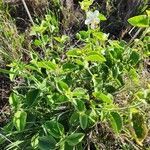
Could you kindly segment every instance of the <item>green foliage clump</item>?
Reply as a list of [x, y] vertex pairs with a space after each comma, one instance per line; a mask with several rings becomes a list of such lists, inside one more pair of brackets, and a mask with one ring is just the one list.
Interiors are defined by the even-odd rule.
[[[52, 149], [69, 150], [75, 149], [80, 150], [90, 147], [97, 150], [101, 145], [94, 141], [95, 136], [93, 134], [99, 124], [106, 123], [117, 138], [120, 139], [120, 149], [126, 145], [121, 141], [123, 133], [129, 138], [134, 139], [138, 145], [142, 146], [144, 140], [147, 136], [148, 132], [148, 120], [144, 111], [148, 111], [150, 94], [150, 88], [148, 85], [145, 90], [139, 88], [141, 83], [138, 71], [143, 60], [149, 56], [149, 51], [147, 43], [148, 37], [142, 39], [130, 46], [124, 41], [112, 40], [108, 38], [109, 35], [102, 32], [98, 27], [99, 22], [97, 20], [93, 25], [93, 19], [103, 20], [100, 18], [107, 19], [101, 14], [96, 18], [89, 18], [88, 31], [80, 31], [76, 35], [77, 42], [82, 44], [70, 45], [70, 38], [66, 35], [59, 35], [59, 25], [56, 17], [52, 14], [48, 14], [42, 22], [38, 25], [33, 26], [29, 35], [35, 37], [32, 42], [32, 46], [38, 47], [44, 55], [41, 56], [38, 52], [32, 51], [28, 53], [31, 59], [28, 63], [18, 60], [14, 60], [9, 66], [11, 71], [0, 70], [9, 74], [11, 81], [16, 81], [17, 77], [21, 79], [20, 83], [14, 87], [10, 96], [9, 100], [12, 110], [12, 117], [10, 121], [2, 130], [2, 135], [0, 142], [0, 146], [7, 142], [10, 143], [4, 148], [8, 150], [13, 149], [33, 149], [48, 150]], [[120, 105], [125, 100], [121, 99], [117, 103], [117, 94], [122, 92], [123, 90], [127, 90], [129, 95], [126, 105]], [[132, 18], [129, 22], [135, 25], [140, 26], [146, 21], [140, 21], [136, 16], [136, 20]], [[105, 148], [110, 149], [109, 144]], [[135, 85], [131, 86], [130, 83]], [[135, 89], [130, 88], [135, 87]]]

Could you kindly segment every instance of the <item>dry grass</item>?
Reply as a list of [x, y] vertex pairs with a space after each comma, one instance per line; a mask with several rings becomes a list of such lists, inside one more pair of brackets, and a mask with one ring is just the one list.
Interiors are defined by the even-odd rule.
[[3, 61], [8, 62], [12, 60], [19, 59], [22, 57], [23, 48], [22, 45], [24, 38], [24, 36], [23, 35], [19, 35], [15, 24], [11, 17], [2, 11], [0, 11], [0, 44], [1, 42], [0, 49], [0, 58], [1, 64]]

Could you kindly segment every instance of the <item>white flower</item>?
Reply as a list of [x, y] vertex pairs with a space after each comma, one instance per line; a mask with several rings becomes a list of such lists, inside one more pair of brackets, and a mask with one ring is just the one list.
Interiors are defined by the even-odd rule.
[[89, 11], [86, 13], [87, 19], [85, 20], [85, 24], [88, 25], [92, 26], [91, 27], [91, 29], [95, 29], [99, 23], [100, 21], [99, 17], [98, 19], [99, 15], [99, 11], [97, 10], [93, 11], [95, 12]]

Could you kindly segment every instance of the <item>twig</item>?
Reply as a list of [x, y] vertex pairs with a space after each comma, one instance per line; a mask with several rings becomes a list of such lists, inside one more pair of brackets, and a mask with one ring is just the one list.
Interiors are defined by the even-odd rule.
[[34, 24], [34, 22], [32, 18], [29, 10], [26, 4], [25, 0], [22, 0], [22, 2], [27, 13], [30, 20], [32, 24], [33, 26]]
[[138, 30], [134, 35], [130, 41], [129, 40], [128, 46], [130, 46], [130, 45], [136, 38], [139, 34], [141, 32], [142, 28], [139, 28]]

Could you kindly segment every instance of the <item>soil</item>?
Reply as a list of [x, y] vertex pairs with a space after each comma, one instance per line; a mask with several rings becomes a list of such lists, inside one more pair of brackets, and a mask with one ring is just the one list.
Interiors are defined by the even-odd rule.
[[8, 76], [1, 74], [0, 75], [0, 127], [1, 127], [7, 123], [10, 115], [10, 107], [8, 102], [9, 94], [10, 96], [11, 87], [11, 83], [8, 77]]

